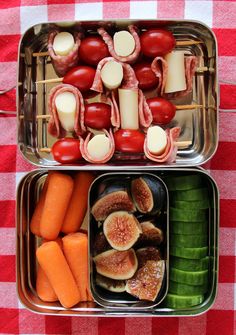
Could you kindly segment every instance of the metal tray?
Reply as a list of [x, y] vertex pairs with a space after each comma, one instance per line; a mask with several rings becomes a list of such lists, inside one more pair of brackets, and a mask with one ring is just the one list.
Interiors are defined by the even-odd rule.
[[[25, 307], [37, 313], [58, 315], [85, 316], [103, 316], [107, 315], [118, 316], [129, 316], [133, 315], [142, 316], [188, 316], [201, 314], [209, 309], [215, 300], [217, 290], [218, 274], [218, 246], [219, 224], [219, 195], [217, 187], [213, 179], [203, 170], [199, 168], [162, 168], [149, 171], [158, 177], [163, 178], [168, 175], [176, 175], [180, 176], [190, 172], [200, 174], [204, 180], [205, 184], [209, 191], [209, 199], [211, 203], [211, 208], [209, 211], [209, 223], [208, 228], [210, 265], [209, 266], [209, 287], [204, 300], [200, 305], [186, 309], [171, 309], [165, 308], [162, 304], [149, 308], [142, 308], [126, 310], [123, 308], [108, 308], [102, 307], [92, 302], [78, 304], [75, 308], [65, 309], [58, 303], [43, 303], [37, 296], [35, 289], [35, 278], [37, 267], [35, 251], [41, 240], [34, 236], [29, 229], [29, 225], [32, 214], [44, 181], [49, 170], [36, 170], [29, 173], [19, 182], [17, 193], [17, 226], [16, 230], [17, 234], [17, 288], [19, 299]], [[143, 173], [141, 171], [133, 170], [129, 172]], [[102, 172], [97, 170], [95, 173], [99, 176]], [[86, 228], [86, 219], [82, 227]], [[71, 170], [67, 172], [74, 173]]]
[[[195, 103], [203, 107], [190, 110], [180, 110], [176, 112], [176, 116], [167, 127], [180, 126], [182, 130], [178, 141], [186, 141], [190, 143], [178, 149], [176, 162], [169, 164], [160, 164], [164, 167], [174, 166], [183, 167], [201, 165], [210, 159], [216, 150], [218, 142], [218, 109], [219, 103], [218, 98], [217, 51], [217, 44], [213, 32], [205, 25], [197, 21], [161, 20], [149, 20], [145, 21], [135, 20], [119, 20], [117, 21], [87, 21], [73, 22], [74, 29], [81, 28], [85, 31], [95, 31], [99, 26], [124, 28], [129, 24], [135, 24], [141, 29], [154, 26], [159, 27], [163, 26], [172, 31], [177, 40], [199, 40], [200, 44], [188, 46], [177, 46], [188, 54], [196, 56], [202, 69], [196, 72], [193, 82], [193, 91], [183, 98], [176, 100], [174, 104], [190, 104]], [[49, 56], [34, 57], [33, 52], [47, 51], [47, 34], [55, 26], [56, 22], [50, 23], [37, 24], [26, 31], [21, 40], [19, 48], [18, 67], [18, 100], [17, 104], [18, 114], [18, 144], [21, 152], [28, 161], [40, 167], [50, 167], [57, 166], [62, 169], [68, 167], [60, 165], [52, 159], [51, 154], [39, 151], [45, 147], [51, 147], [56, 140], [47, 133], [47, 119], [37, 119], [35, 115], [42, 115], [47, 114], [47, 100], [49, 91], [55, 84], [35, 85], [36, 80], [56, 78]], [[161, 165], [146, 159], [143, 155], [134, 156], [130, 160], [123, 155], [115, 155], [107, 164], [103, 165], [90, 164], [84, 161], [76, 164], [75, 169], [95, 169], [112, 170], [129, 169], [137, 165], [148, 170]]]

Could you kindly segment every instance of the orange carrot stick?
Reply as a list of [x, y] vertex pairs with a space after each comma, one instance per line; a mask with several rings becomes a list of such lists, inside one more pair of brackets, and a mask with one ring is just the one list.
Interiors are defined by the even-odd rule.
[[65, 308], [69, 308], [77, 304], [80, 300], [80, 294], [74, 278], [69, 267], [69, 266], [61, 249], [57, 242], [51, 241], [43, 244], [37, 249], [36, 253], [37, 259], [39, 263], [49, 280], [60, 302]]
[[[58, 301], [58, 298], [54, 290], [40, 264], [38, 264], [37, 276], [36, 281], [36, 291], [40, 299], [46, 302], [51, 302]], [[57, 242], [60, 248], [62, 249], [62, 242], [61, 238], [58, 238], [54, 241]], [[42, 244], [48, 242], [47, 240], [43, 240], [42, 243]]]
[[73, 190], [74, 181], [70, 176], [62, 173], [56, 172], [52, 172], [49, 181], [43, 210], [42, 215], [40, 222], [40, 232], [41, 236], [49, 240], [55, 240], [59, 234], [70, 200]]
[[68, 263], [75, 279], [80, 292], [81, 297], [81, 301], [87, 301], [88, 297], [86, 292], [89, 290], [88, 283], [88, 239], [86, 234], [80, 233], [73, 233], [75, 234], [70, 234], [62, 238], [63, 246], [63, 250]]
[[42, 214], [45, 201], [46, 193], [49, 181], [49, 177], [50, 175], [49, 173], [48, 175], [43, 186], [43, 188], [39, 198], [39, 200], [36, 205], [33, 215], [31, 219], [30, 225], [30, 229], [32, 233], [38, 236], [40, 236], [40, 222]]
[[94, 179], [94, 175], [89, 172], [83, 172], [83, 171], [76, 174], [75, 179], [73, 192], [64, 220], [61, 231], [65, 233], [73, 233], [78, 231], [84, 219], [86, 213], [88, 200], [88, 191], [90, 186]]

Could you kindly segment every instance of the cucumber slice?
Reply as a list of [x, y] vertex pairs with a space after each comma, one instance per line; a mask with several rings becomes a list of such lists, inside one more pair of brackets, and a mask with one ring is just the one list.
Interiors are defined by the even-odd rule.
[[208, 247], [194, 248], [176, 247], [171, 245], [170, 248], [170, 255], [184, 258], [191, 259], [200, 259], [206, 257], [208, 253]]
[[207, 234], [208, 228], [208, 223], [207, 221], [197, 222], [188, 222], [175, 221], [171, 221], [170, 224], [170, 233], [175, 234], [191, 235], [196, 234], [194, 235], [201, 234]]
[[208, 269], [209, 265], [209, 258], [208, 256], [201, 259], [189, 259], [177, 257], [173, 257], [173, 255], [170, 259], [170, 266], [181, 270], [188, 271], [202, 271]]
[[200, 201], [198, 200], [205, 201], [209, 201], [209, 197], [208, 190], [207, 188], [195, 188], [197, 189], [193, 189], [184, 191], [179, 191], [171, 192], [170, 200], [171, 199], [183, 201]]
[[189, 271], [185, 271], [174, 268], [171, 268], [170, 271], [170, 279], [173, 281], [180, 283], [191, 285], [202, 285], [208, 282], [208, 270], [198, 271], [193, 271], [195, 272]]
[[169, 291], [167, 292], [173, 293], [179, 295], [198, 295], [206, 293], [208, 289], [208, 283], [204, 283], [203, 285], [196, 285], [196, 286], [185, 284], [175, 282], [170, 280], [169, 285]]
[[170, 191], [181, 190], [185, 190], [194, 189], [200, 187], [202, 183], [202, 179], [201, 176], [197, 175], [184, 175], [186, 176], [169, 177], [165, 178], [165, 181]]
[[185, 308], [197, 305], [203, 302], [204, 300], [204, 296], [202, 295], [198, 295], [184, 296], [172, 294], [168, 293], [164, 301], [165, 302], [165, 306], [170, 308], [174, 308], [178, 309]]
[[207, 213], [205, 209], [190, 210], [174, 208], [175, 207], [170, 207], [170, 220], [180, 221], [187, 222], [193, 222], [204, 221], [207, 217]]
[[189, 210], [198, 209], [206, 209], [210, 207], [209, 199], [205, 200], [206, 201], [202, 200], [191, 201], [175, 200], [175, 199], [171, 202], [171, 206], [177, 208]]
[[189, 235], [175, 234], [171, 234], [170, 237], [170, 244], [174, 246], [187, 247], [193, 248], [196, 247], [203, 247], [208, 245], [208, 236], [206, 235]]

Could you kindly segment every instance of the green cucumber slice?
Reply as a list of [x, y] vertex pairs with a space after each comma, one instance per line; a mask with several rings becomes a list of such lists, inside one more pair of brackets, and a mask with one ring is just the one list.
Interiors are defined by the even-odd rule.
[[202, 285], [208, 282], [208, 270], [198, 271], [193, 271], [195, 272], [189, 271], [185, 271], [177, 269], [172, 267], [171, 269], [170, 267], [170, 279], [173, 281], [180, 283], [191, 285]]
[[208, 245], [208, 236], [206, 235], [189, 235], [175, 234], [171, 234], [170, 237], [170, 244], [174, 246], [187, 247], [193, 248], [196, 247], [203, 247]]
[[169, 291], [167, 292], [173, 293], [179, 295], [198, 295], [206, 293], [208, 289], [208, 282], [207, 282], [202, 285], [194, 285], [196, 286], [180, 283], [178, 283], [170, 280], [169, 285]]
[[200, 259], [207, 256], [208, 252], [208, 247], [193, 248], [177, 247], [171, 245], [170, 248], [170, 255], [184, 258], [191, 259]]
[[201, 176], [197, 175], [193, 174], [195, 175], [186, 175], [182, 176], [170, 177], [165, 178], [165, 181], [168, 186], [168, 188], [170, 191], [181, 190], [187, 190], [196, 188], [200, 187], [202, 183], [202, 179]]
[[170, 197], [170, 199], [178, 200], [183, 201], [194, 201], [198, 200], [205, 201], [209, 201], [209, 197], [208, 190], [207, 188], [198, 188], [194, 189], [182, 191], [179, 191], [171, 192]]
[[196, 234], [194, 235], [203, 234], [207, 234], [208, 228], [208, 223], [207, 221], [197, 222], [189, 222], [175, 221], [171, 221], [170, 224], [170, 233], [175, 234], [191, 235]]
[[190, 210], [195, 209], [206, 209], [210, 207], [209, 199], [203, 200], [189, 201], [179, 200], [175, 200], [175, 199], [171, 202], [171, 206], [175, 207], [176, 208]]
[[190, 210], [174, 208], [175, 207], [170, 207], [169, 211], [170, 213], [170, 220], [180, 221], [187, 222], [193, 222], [204, 221], [207, 217], [207, 213], [205, 209]]
[[172, 256], [170, 259], [170, 267], [173, 267], [181, 270], [188, 271], [202, 271], [208, 269], [209, 265], [209, 258], [208, 256], [201, 259], [189, 259], [177, 257]]
[[203, 302], [204, 300], [204, 296], [202, 295], [198, 295], [184, 296], [172, 294], [168, 293], [164, 301], [166, 307], [178, 309], [185, 308], [197, 305]]

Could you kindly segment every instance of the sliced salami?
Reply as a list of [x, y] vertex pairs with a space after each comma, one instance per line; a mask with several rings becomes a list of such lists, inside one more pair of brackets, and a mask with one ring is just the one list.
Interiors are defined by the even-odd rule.
[[157, 57], [152, 61], [151, 68], [154, 73], [159, 80], [157, 91], [158, 94], [163, 95], [164, 90], [166, 82], [166, 78], [168, 69], [168, 65], [166, 60], [162, 57]]
[[82, 95], [80, 91], [75, 87], [71, 85], [65, 84], [60, 84], [53, 88], [50, 92], [48, 102], [48, 108], [50, 115], [48, 126], [48, 132], [53, 136], [59, 138], [66, 136], [66, 132], [61, 125], [56, 107], [55, 100], [58, 95], [65, 92], [70, 92], [74, 94], [76, 101], [76, 110], [74, 126], [74, 130], [77, 135], [81, 135], [85, 132], [84, 119], [84, 104]]
[[107, 57], [103, 59], [98, 63], [94, 79], [93, 83], [91, 87], [91, 90], [101, 93], [102, 93], [104, 89], [103, 87], [103, 83], [101, 77], [101, 71], [103, 67], [107, 62], [111, 61], [115, 61], [116, 60], [112, 57]]
[[135, 42], [135, 48], [133, 52], [129, 56], [125, 56], [127, 57], [117, 55], [114, 49], [114, 47], [113, 38], [108, 34], [104, 28], [100, 28], [98, 29], [98, 33], [100, 34], [104, 41], [107, 45], [110, 53], [112, 57], [116, 58], [115, 59], [125, 63], [131, 63], [131, 64], [135, 62], [139, 56], [141, 49], [140, 40], [136, 30], [136, 27], [133, 25], [129, 25], [128, 28], [129, 31], [133, 37]]
[[158, 155], [156, 155], [150, 152], [147, 146], [147, 139], [145, 139], [144, 146], [144, 150], [145, 156], [149, 159], [158, 163], [162, 163], [166, 162], [170, 163], [175, 161], [177, 152], [177, 146], [175, 143], [177, 140], [179, 136], [181, 130], [180, 127], [173, 127], [175, 128], [168, 129], [166, 130], [167, 140], [167, 144], [165, 150], [162, 154]]
[[78, 64], [79, 57], [78, 56], [78, 50], [79, 50], [81, 34], [79, 33], [75, 33], [74, 36], [75, 43], [73, 48], [68, 55], [64, 56], [58, 55], [55, 54], [53, 47], [53, 42], [55, 37], [58, 33], [58, 31], [54, 31], [49, 34], [48, 41], [48, 51], [51, 58], [54, 69], [57, 75], [62, 77], [72, 68]]
[[91, 138], [92, 134], [93, 133], [89, 133], [85, 139], [85, 141], [81, 136], [80, 141], [80, 150], [83, 158], [87, 161], [91, 163], [97, 164], [101, 164], [105, 163], [111, 159], [115, 151], [115, 146], [113, 134], [111, 128], [109, 132], [105, 129], [103, 129], [104, 134], [107, 136], [110, 141], [110, 148], [108, 153], [101, 159], [96, 159], [92, 157], [91, 157], [88, 151], [88, 144]]
[[142, 91], [142, 90], [139, 89], [138, 93], [139, 99], [139, 122], [142, 127], [147, 128], [150, 126], [153, 120], [153, 117], [150, 109], [146, 101], [146, 99]]

